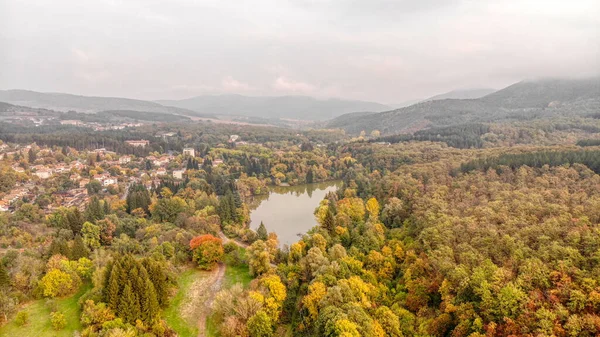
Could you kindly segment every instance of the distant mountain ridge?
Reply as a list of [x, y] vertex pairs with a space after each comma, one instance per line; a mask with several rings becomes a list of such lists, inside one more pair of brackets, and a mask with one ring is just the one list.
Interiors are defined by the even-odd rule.
[[155, 102], [134, 99], [115, 97], [104, 97], [75, 95], [62, 93], [44, 93], [26, 90], [18, 90], [0, 90], [0, 101], [9, 103], [14, 105], [25, 106], [35, 108], [41, 108], [64, 112], [69, 111], [74, 111], [88, 113], [96, 113], [101, 111], [114, 110], [123, 110], [147, 112], [194, 116], [204, 116], [193, 111], [180, 108], [161, 105]]
[[475, 99], [483, 97], [492, 93], [496, 91], [495, 89], [487, 88], [476, 88], [474, 89], [464, 89], [454, 90], [442, 94], [436, 95], [421, 101], [422, 102], [438, 100], [449, 99]]
[[378, 112], [388, 110], [392, 107], [382, 104], [373, 102], [336, 99], [318, 99], [306, 96], [264, 96], [266, 97], [235, 95], [215, 95], [213, 96], [199, 96], [181, 100], [158, 100], [157, 103], [191, 110], [201, 113], [221, 115], [234, 115], [267, 118], [310, 120], [327, 120], [346, 113], [361, 112]]
[[402, 108], [375, 114], [361, 115], [351, 114], [338, 117], [328, 122], [326, 126], [332, 128], [341, 128], [351, 133], [357, 133], [363, 130], [367, 132], [378, 130], [383, 134], [406, 133], [429, 127], [457, 125], [456, 124], [553, 117], [558, 116], [586, 115], [600, 110], [600, 77], [583, 79], [550, 79], [531, 81], [522, 81], [480, 98], [474, 99], [449, 99], [426, 101]]

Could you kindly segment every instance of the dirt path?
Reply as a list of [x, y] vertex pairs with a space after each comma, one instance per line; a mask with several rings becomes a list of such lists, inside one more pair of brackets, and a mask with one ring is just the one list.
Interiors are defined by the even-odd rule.
[[247, 244], [237, 240], [228, 238], [221, 230], [219, 233], [219, 236], [222, 240], [224, 244], [229, 243], [227, 242], [232, 242], [238, 246], [243, 248], [247, 248], [250, 246]]
[[206, 324], [207, 318], [210, 314], [211, 307], [215, 297], [216, 293], [220, 291], [223, 283], [226, 266], [223, 264], [219, 264], [217, 269], [211, 272], [214, 274], [210, 277], [204, 280], [200, 286], [201, 288], [200, 293], [202, 294], [201, 297], [204, 301], [201, 305], [202, 309], [198, 322], [199, 333], [198, 336], [201, 337], [206, 337]]

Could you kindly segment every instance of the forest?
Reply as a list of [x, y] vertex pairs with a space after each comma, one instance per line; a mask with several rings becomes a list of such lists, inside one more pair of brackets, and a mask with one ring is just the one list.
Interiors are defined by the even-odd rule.
[[[0, 160], [0, 193], [7, 193], [27, 180], [35, 181], [38, 198], [17, 201], [13, 212], [0, 212], [0, 335], [14, 335], [22, 331], [45, 331], [43, 335], [120, 336], [313, 336], [598, 336], [600, 332], [600, 150], [595, 142], [597, 123], [586, 119], [558, 119], [548, 121], [462, 124], [458, 126], [426, 129], [413, 134], [384, 137], [374, 133], [353, 138], [337, 130], [295, 131], [271, 127], [172, 123], [141, 126], [133, 130], [88, 133], [73, 127], [48, 127], [36, 133], [28, 127], [3, 127], [0, 138], [6, 145], [37, 143], [25, 154], [16, 153]], [[272, 185], [297, 185], [341, 179], [341, 186], [314, 206], [316, 226], [290, 246], [280, 245], [277, 235], [262, 224], [255, 232], [249, 226], [253, 196], [268, 194]], [[73, 187], [72, 174], [90, 180], [102, 172], [116, 179], [117, 184], [107, 189], [90, 182], [85, 188], [90, 200], [81, 207], [61, 205], [60, 195]], [[53, 165], [79, 161], [86, 165], [43, 181], [15, 168], [42, 164]], [[186, 169], [183, 178], [150, 176], [156, 166], [147, 156], [159, 157], [171, 153], [166, 170]], [[122, 142], [131, 139], [151, 139], [149, 148], [131, 148]], [[100, 142], [115, 154], [91, 152]], [[117, 167], [118, 159], [127, 153], [135, 159]], [[181, 153], [184, 147], [196, 149], [195, 158]], [[234, 145], [227, 140], [237, 134], [245, 143]], [[171, 131], [173, 137], [156, 136]]]

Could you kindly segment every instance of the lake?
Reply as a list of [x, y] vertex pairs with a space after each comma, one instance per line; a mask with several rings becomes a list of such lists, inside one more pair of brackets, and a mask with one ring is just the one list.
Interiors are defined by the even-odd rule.
[[271, 191], [269, 195], [255, 197], [251, 205], [251, 219], [250, 228], [255, 230], [260, 226], [261, 220], [264, 224], [268, 232], [276, 232], [281, 246], [285, 244], [289, 245], [300, 240], [299, 234], [304, 234], [310, 229], [318, 224], [315, 218], [314, 212], [316, 208], [327, 193], [334, 191], [341, 185], [341, 181], [332, 181], [323, 183], [307, 184], [292, 186], [281, 186], [271, 187]]

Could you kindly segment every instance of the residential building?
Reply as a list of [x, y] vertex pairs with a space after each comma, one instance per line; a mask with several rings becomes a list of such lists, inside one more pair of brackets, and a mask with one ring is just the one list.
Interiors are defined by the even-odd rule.
[[185, 172], [185, 170], [174, 170], [173, 173], [173, 177], [177, 179], [183, 179], [183, 175]]
[[183, 150], [183, 154], [184, 156], [188, 156], [195, 157], [195, 149], [193, 148], [184, 148]]
[[150, 144], [148, 140], [129, 140], [124, 142], [132, 146], [137, 147], [144, 147]]
[[40, 169], [42, 170], [37, 170], [34, 174], [40, 178], [41, 179], [47, 179], [51, 177], [52, 175], [52, 170], [48, 169]]

